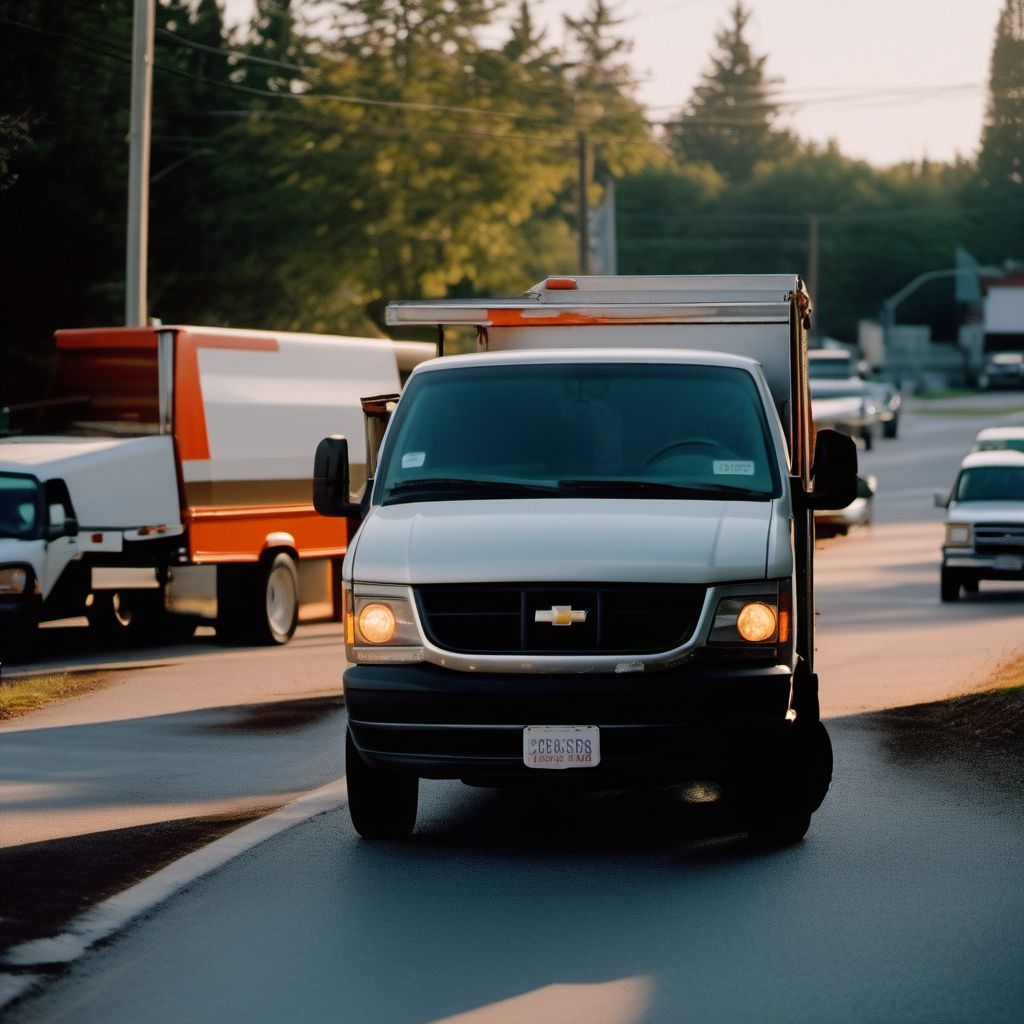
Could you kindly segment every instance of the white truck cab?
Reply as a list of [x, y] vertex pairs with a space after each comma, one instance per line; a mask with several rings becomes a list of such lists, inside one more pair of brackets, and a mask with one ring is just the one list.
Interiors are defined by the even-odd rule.
[[823, 431], [812, 465], [806, 370], [807, 297], [797, 277], [549, 279], [518, 299], [396, 304], [389, 307], [389, 322], [476, 326], [480, 353], [433, 360], [416, 368], [391, 415], [379, 454], [367, 453], [372, 478], [358, 505], [349, 498], [347, 441], [324, 439], [315, 459], [314, 502], [320, 512], [362, 519], [344, 562], [348, 786], [352, 821], [364, 837], [403, 835], [414, 828], [419, 778], [458, 778], [477, 784], [566, 780], [598, 785], [716, 779], [739, 794], [749, 830], [763, 840], [792, 841], [804, 834], [831, 778], [831, 747], [819, 719], [813, 660], [813, 507], [841, 507], [855, 496], [856, 454], [851, 439]]
[[964, 458], [951, 492], [935, 492], [935, 504], [946, 509], [945, 535], [942, 551], [940, 597], [943, 602], [959, 601], [961, 589], [977, 592], [980, 581], [988, 579], [1024, 580], [1024, 452], [1008, 449], [973, 451]]

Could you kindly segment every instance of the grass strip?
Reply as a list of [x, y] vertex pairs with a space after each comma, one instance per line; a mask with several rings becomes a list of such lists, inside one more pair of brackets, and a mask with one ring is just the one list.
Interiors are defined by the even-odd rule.
[[57, 672], [17, 678], [9, 681], [0, 682], [0, 720], [7, 720], [40, 708], [56, 701], [68, 699], [91, 691], [99, 685], [100, 677], [97, 673], [85, 673]]

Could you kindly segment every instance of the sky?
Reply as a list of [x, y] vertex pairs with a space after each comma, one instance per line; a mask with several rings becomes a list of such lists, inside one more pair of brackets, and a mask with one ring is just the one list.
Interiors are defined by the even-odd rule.
[[[845, 154], [879, 165], [922, 159], [941, 161], [972, 157], [978, 148], [994, 32], [1004, 0], [745, 0], [753, 14], [747, 34], [756, 55], [768, 55], [768, 76], [781, 79], [779, 97], [791, 102], [780, 122], [803, 138], [824, 143], [834, 139]], [[671, 116], [685, 103], [706, 68], [717, 31], [725, 25], [734, 0], [619, 0], [612, 9], [622, 19], [618, 34], [634, 42], [630, 60], [639, 81], [638, 96], [655, 119]], [[563, 41], [562, 15], [578, 16], [588, 5], [587, 0], [533, 0], [537, 23], [548, 25], [550, 43]], [[253, 0], [226, 0], [229, 24], [248, 20]], [[506, 38], [502, 26], [496, 24], [486, 41], [497, 43]]]

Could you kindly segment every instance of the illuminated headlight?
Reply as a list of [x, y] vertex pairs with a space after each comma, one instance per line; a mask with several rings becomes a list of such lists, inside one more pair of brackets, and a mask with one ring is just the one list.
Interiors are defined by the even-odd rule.
[[772, 606], [759, 602], [752, 602], [743, 606], [737, 617], [736, 624], [737, 631], [744, 640], [754, 643], [761, 643], [771, 640], [775, 637], [778, 617], [776, 609]]
[[423, 659], [422, 642], [414, 611], [404, 587], [374, 587], [356, 584], [354, 591], [345, 588], [345, 626], [347, 653], [350, 660], [357, 663], [416, 662]]
[[25, 592], [28, 582], [28, 571], [21, 567], [0, 568], [0, 594], [21, 594]]
[[357, 616], [357, 628], [359, 636], [369, 643], [374, 645], [385, 644], [392, 640], [397, 630], [397, 619], [395, 613], [389, 605], [381, 602], [374, 602], [363, 605]]
[[945, 531], [945, 545], [951, 547], [973, 547], [973, 527], [969, 524], [946, 524]]
[[783, 644], [789, 641], [790, 623], [788, 605], [788, 594], [783, 594], [783, 600], [779, 600], [775, 595], [755, 595], [724, 598], [719, 602], [708, 639], [711, 644], [765, 644], [773, 642]]

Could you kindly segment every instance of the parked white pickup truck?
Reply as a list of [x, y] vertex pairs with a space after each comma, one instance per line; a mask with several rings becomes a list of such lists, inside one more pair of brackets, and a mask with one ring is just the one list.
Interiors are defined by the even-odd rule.
[[965, 457], [951, 492], [935, 492], [935, 505], [947, 509], [941, 571], [940, 595], [943, 602], [959, 601], [961, 589], [976, 593], [981, 580], [1024, 580], [1024, 452], [1004, 449], [973, 452]]
[[737, 795], [750, 833], [776, 843], [802, 837], [831, 779], [831, 747], [819, 718], [813, 635], [813, 508], [841, 508], [856, 495], [856, 455], [852, 439], [821, 431], [812, 457], [806, 359], [809, 300], [798, 277], [550, 278], [516, 299], [397, 303], [388, 308], [389, 323], [475, 327], [480, 353], [435, 360], [414, 371], [389, 423], [372, 482], [359, 505], [349, 498], [347, 441], [325, 438], [317, 452], [313, 502], [327, 515], [360, 515], [363, 520], [344, 563], [348, 795], [354, 827], [365, 837], [401, 836], [414, 829], [419, 778], [459, 778], [475, 784], [566, 782], [607, 785], [713, 780]]

